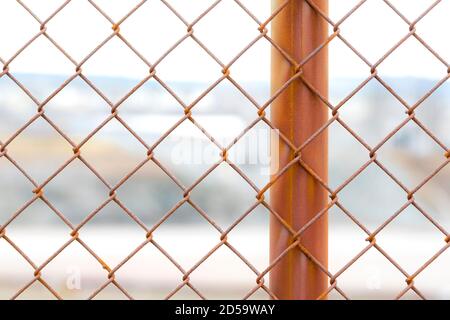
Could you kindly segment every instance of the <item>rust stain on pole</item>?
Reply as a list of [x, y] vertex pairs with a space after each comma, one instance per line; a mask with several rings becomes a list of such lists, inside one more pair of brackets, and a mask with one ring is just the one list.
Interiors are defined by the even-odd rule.
[[[296, 232], [327, 206], [327, 191], [309, 174], [299, 165], [294, 165], [272, 186], [270, 194], [271, 205]], [[298, 78], [271, 105], [271, 119], [274, 125], [298, 147], [328, 121], [328, 110], [318, 98]], [[272, 21], [272, 38], [287, 53], [300, 62], [309, 54], [327, 40], [327, 22], [321, 17], [304, 0], [292, 0]], [[282, 299], [315, 299], [327, 290], [327, 276], [297, 248], [288, 253], [270, 272], [270, 286], [276, 296]], [[322, 265], [327, 266], [328, 252], [328, 221], [326, 213], [301, 235], [301, 243]], [[323, 181], [327, 181], [328, 175], [327, 167], [328, 163], [328, 140], [327, 131], [318, 136], [301, 152], [302, 158], [317, 174]], [[302, 69], [303, 75], [318, 91], [327, 97], [328, 89], [328, 59], [326, 47], [315, 55]], [[274, 93], [296, 73], [295, 67], [275, 49], [272, 49], [272, 92]], [[270, 258], [273, 262], [293, 241], [292, 236], [275, 217], [271, 219], [271, 246]], [[279, 167], [282, 168], [294, 158], [294, 153], [282, 140], [279, 144]], [[328, 0], [317, 0], [313, 2], [324, 12], [328, 12]], [[283, 4], [286, 0], [272, 0], [274, 10]]]

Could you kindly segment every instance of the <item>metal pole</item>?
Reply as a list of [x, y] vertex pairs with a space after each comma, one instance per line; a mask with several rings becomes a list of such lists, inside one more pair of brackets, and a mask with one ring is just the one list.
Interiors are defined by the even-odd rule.
[[[271, 187], [270, 196], [271, 206], [296, 232], [326, 207], [328, 194], [326, 190], [309, 174], [299, 165], [295, 164]], [[271, 122], [298, 147], [327, 122], [328, 112], [326, 107], [303, 83], [301, 79], [296, 79], [271, 105]], [[313, 51], [326, 41], [328, 32], [326, 22], [305, 0], [293, 0], [272, 20], [272, 38], [281, 48], [299, 63]], [[279, 299], [316, 299], [326, 291], [328, 278], [319, 268], [297, 248], [291, 250], [270, 272], [270, 288]], [[301, 235], [301, 243], [322, 265], [327, 266], [328, 252], [328, 221], [326, 213]], [[328, 175], [327, 131], [325, 131], [314, 139], [301, 153], [302, 158], [323, 181], [327, 181]], [[328, 56], [325, 47], [302, 68], [303, 76], [326, 98], [328, 91]], [[273, 47], [272, 52], [272, 92], [274, 93], [296, 73], [295, 67]], [[270, 260], [275, 261], [286, 248], [293, 243], [293, 235], [272, 216], [271, 221]], [[279, 169], [294, 159], [294, 152], [281, 140], [278, 151]], [[315, 4], [324, 12], [328, 12], [328, 0], [314, 0]], [[283, 4], [286, 0], [271, 0], [274, 10]]]

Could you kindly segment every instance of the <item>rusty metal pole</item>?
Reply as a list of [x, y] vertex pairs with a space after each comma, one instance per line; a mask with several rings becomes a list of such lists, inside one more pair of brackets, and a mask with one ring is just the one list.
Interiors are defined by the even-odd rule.
[[[271, 207], [291, 225], [294, 230], [298, 230], [326, 207], [328, 194], [326, 190], [309, 174], [299, 165], [293, 165], [272, 187], [270, 193]], [[271, 122], [298, 147], [328, 121], [328, 110], [320, 100], [298, 78], [271, 105]], [[272, 20], [272, 37], [277, 44], [300, 63], [307, 55], [326, 41], [328, 30], [326, 21], [322, 18], [303, 0], [293, 0]], [[327, 276], [297, 248], [292, 250], [270, 271], [270, 287], [279, 299], [316, 299], [327, 290]], [[328, 221], [326, 213], [301, 235], [301, 244], [319, 261], [326, 267], [328, 256]], [[327, 132], [325, 131], [314, 139], [301, 153], [303, 159], [323, 181], [327, 181], [328, 171]], [[327, 97], [328, 89], [328, 56], [325, 47], [303, 67], [303, 75], [318, 91]], [[274, 93], [295, 74], [295, 67], [273, 47], [272, 56], [272, 92]], [[291, 234], [279, 222], [276, 218], [272, 217], [271, 222], [270, 258], [273, 262], [293, 241]], [[278, 147], [279, 168], [282, 168], [294, 158], [294, 153], [282, 140]], [[328, 0], [315, 0], [314, 3], [324, 11], [328, 12]], [[279, 8], [286, 0], [272, 0], [273, 9]]]

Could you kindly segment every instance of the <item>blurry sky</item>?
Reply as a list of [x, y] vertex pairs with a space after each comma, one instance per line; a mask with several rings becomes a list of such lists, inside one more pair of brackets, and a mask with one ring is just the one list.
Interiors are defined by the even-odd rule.
[[[372, 62], [376, 61], [408, 32], [409, 26], [403, 21], [381, 0], [369, 0], [341, 26], [342, 34], [351, 44]], [[187, 27], [158, 0], [149, 0], [121, 26], [121, 32], [131, 44], [151, 62], [157, 60], [168, 48], [185, 34]], [[227, 63], [258, 34], [256, 23], [232, 0], [223, 1], [194, 27], [195, 34], [218, 58]], [[110, 23], [103, 17], [85, 0], [72, 0], [48, 25], [48, 32], [75, 60], [80, 61], [97, 45], [111, 33]], [[220, 68], [193, 40], [189, 39], [176, 50], [156, 69], [168, 79], [179, 81], [208, 80], [220, 74]], [[412, 38], [380, 66], [379, 71], [384, 76], [409, 76], [431, 78], [440, 78], [446, 75], [446, 68], [416, 40]], [[6, 61], [28, 40], [39, 31], [39, 24], [14, 0], [2, 0], [0, 26], [0, 57]], [[127, 76], [141, 78], [147, 74], [147, 69], [138, 58], [117, 39], [113, 39], [84, 65], [82, 70], [91, 75]], [[42, 37], [21, 54], [11, 65], [11, 72], [66, 74], [73, 73], [73, 65]], [[450, 0], [444, 0], [417, 24], [417, 32], [445, 59], [450, 60], [450, 42], [444, 41], [450, 22], [447, 18], [450, 11]], [[239, 80], [255, 81], [267, 81], [269, 75], [270, 45], [263, 39], [237, 62], [233, 70], [239, 69]], [[330, 46], [330, 65], [332, 77], [361, 77], [369, 75], [369, 68], [339, 40], [334, 40]], [[191, 21], [213, 2], [212, 0], [167, 0], [186, 20]], [[133, 0], [94, 0], [114, 21], [118, 20], [139, 1]], [[390, 0], [411, 22], [435, 0]], [[45, 20], [50, 13], [61, 4], [63, 0], [22, 0], [41, 20]], [[330, 0], [330, 17], [337, 22], [359, 0]], [[270, 0], [241, 0], [262, 22], [270, 13]]]

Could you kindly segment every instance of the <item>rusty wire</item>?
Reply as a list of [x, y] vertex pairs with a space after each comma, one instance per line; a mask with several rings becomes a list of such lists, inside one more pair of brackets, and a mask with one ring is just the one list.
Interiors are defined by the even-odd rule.
[[[202, 299], [207, 299], [190, 281], [190, 275], [222, 246], [227, 246], [255, 275], [255, 285], [243, 298], [248, 299], [261, 288], [272, 298], [277, 298], [265, 283], [265, 278], [277, 263], [293, 249], [309, 258], [329, 279], [329, 287], [319, 298], [325, 298], [333, 289], [348, 300], [347, 294], [338, 286], [339, 277], [369, 250], [373, 248], [381, 253], [390, 263], [404, 275], [406, 287], [397, 295], [398, 300], [411, 289], [421, 298], [426, 299], [413, 280], [450, 246], [450, 234], [420, 206], [413, 196], [450, 162], [450, 149], [440, 140], [416, 117], [415, 110], [450, 78], [450, 65], [419, 36], [415, 26], [442, 1], [437, 0], [414, 20], [410, 22], [389, 0], [383, 0], [409, 27], [409, 31], [375, 63], [371, 63], [364, 55], [352, 46], [340, 32], [340, 26], [368, 0], [362, 0], [344, 15], [339, 21], [335, 22], [315, 5], [314, 0], [303, 0], [330, 25], [331, 33], [326, 41], [310, 53], [301, 61], [297, 61], [292, 57], [270, 37], [268, 27], [272, 21], [292, 0], [287, 0], [262, 22], [239, 0], [233, 0], [254, 22], [259, 34], [229, 62], [223, 62], [195, 36], [194, 26], [214, 9], [222, 0], [216, 0], [194, 20], [189, 22], [166, 0], [160, 0], [186, 27], [186, 33], [156, 61], [150, 62], [130, 44], [120, 31], [121, 24], [137, 11], [147, 0], [142, 0], [119, 20], [115, 21], [93, 0], [87, 0], [112, 28], [111, 33], [81, 61], [77, 61], [55, 41], [47, 31], [47, 26], [72, 0], [67, 0], [43, 21], [24, 2], [17, 0], [18, 4], [32, 16], [41, 26], [35, 35], [7, 60], [0, 58], [3, 68], [0, 77], [9, 77], [36, 105], [36, 114], [5, 141], [0, 141], [0, 156], [8, 160], [34, 187], [32, 197], [15, 212], [0, 227], [0, 238], [21, 255], [34, 270], [33, 278], [15, 293], [11, 299], [17, 298], [36, 282], [40, 282], [57, 300], [63, 297], [42, 277], [42, 270], [72, 243], [76, 241], [105, 269], [105, 282], [88, 297], [93, 298], [109, 285], [115, 285], [129, 300], [134, 298], [115, 278], [115, 273], [147, 245], [152, 245], [166, 257], [180, 272], [180, 284], [167, 295], [169, 299], [186, 285]], [[249, 131], [262, 121], [271, 128], [276, 129], [266, 115], [266, 109], [295, 81], [300, 81], [318, 97], [329, 110], [331, 116], [326, 124], [299, 146], [290, 141], [283, 132], [279, 132], [279, 139], [293, 151], [292, 161], [278, 171], [265, 186], [259, 189], [246, 174], [228, 158], [228, 151]], [[447, 75], [413, 105], [407, 103], [377, 74], [377, 68], [410, 37], [416, 38], [447, 70]], [[412, 205], [441, 232], [443, 241], [442, 248], [413, 273], [406, 272], [376, 241], [376, 236], [402, 212]], [[301, 242], [301, 235], [332, 207], [339, 207], [367, 236], [367, 246], [337, 272], [332, 273], [313, 256]], [[407, 187], [377, 159], [377, 151], [401, 129], [410, 122], [414, 123], [435, 142], [439, 145], [443, 152], [441, 165], [432, 172], [412, 189]], [[339, 194], [344, 189], [371, 164], [375, 164], [391, 178], [405, 193], [405, 203], [390, 217], [375, 230], [370, 230], [353, 215], [339, 200]], [[372, 79], [376, 80], [405, 107], [406, 118], [374, 147], [370, 145], [340, 118], [339, 110]], [[367, 150], [368, 160], [345, 181], [334, 189], [321, 179], [302, 158], [301, 153], [315, 138], [334, 123], [339, 124]], [[368, 76], [348, 95], [334, 106], [324, 95], [314, 88], [302, 73], [302, 68], [337, 37], [367, 65]], [[190, 197], [190, 192], [224, 161], [243, 178], [255, 192], [255, 202], [225, 231], [201, 208]], [[45, 113], [45, 106], [75, 78], [80, 78], [102, 98], [111, 108], [111, 114], [78, 144], [71, 140]], [[201, 130], [210, 141], [218, 147], [221, 158], [189, 186], [183, 185], [172, 172], [159, 161], [154, 153], [155, 148], [165, 140], [184, 121], [189, 121]], [[280, 177], [295, 166], [299, 166], [310, 174], [329, 194], [329, 203], [310, 221], [299, 230], [295, 230], [274, 211], [264, 196]], [[188, 270], [184, 269], [158, 242], [152, 234], [179, 208], [187, 203], [218, 231], [217, 244]], [[222, 81], [228, 81], [240, 91], [255, 108], [255, 120], [228, 145], [224, 147], [195, 120], [195, 106]], [[120, 106], [150, 79], [154, 79], [177, 101], [184, 111], [184, 116], [177, 122], [152, 145], [148, 145], [126, 122], [120, 115]], [[129, 209], [118, 198], [116, 191], [148, 162], [154, 162], [177, 186], [184, 194], [175, 206], [163, 215], [155, 225], [148, 227]], [[38, 118], [45, 120], [73, 148], [73, 155], [43, 182], [38, 184], [8, 153], [8, 146]], [[113, 38], [119, 38], [148, 68], [148, 75], [115, 104], [83, 73], [83, 65]], [[83, 146], [95, 136], [97, 132], [115, 118], [147, 151], [145, 159], [115, 185], [110, 185], [106, 180], [83, 156]], [[221, 68], [216, 81], [211, 85], [190, 104], [186, 104], [158, 75], [158, 67], [170, 53], [188, 38], [194, 40]], [[292, 236], [292, 244], [263, 270], [259, 270], [228, 242], [227, 235], [258, 206], [263, 206], [281, 223]], [[78, 158], [109, 190], [102, 204], [85, 217], [81, 223], [74, 225], [45, 196], [45, 187], [71, 163]], [[116, 266], [110, 266], [82, 240], [81, 231], [97, 214], [111, 202], [116, 203], [143, 231], [143, 242]], [[73, 65], [74, 73], [43, 101], [39, 101], [15, 76], [9, 65], [29, 46], [40, 37], [46, 37]], [[235, 62], [259, 41], [265, 39], [291, 64], [295, 75], [261, 105], [233, 78], [232, 69]], [[31, 205], [40, 200], [57, 215], [71, 230], [68, 241], [38, 266], [14, 241], [7, 233], [8, 226]]]

